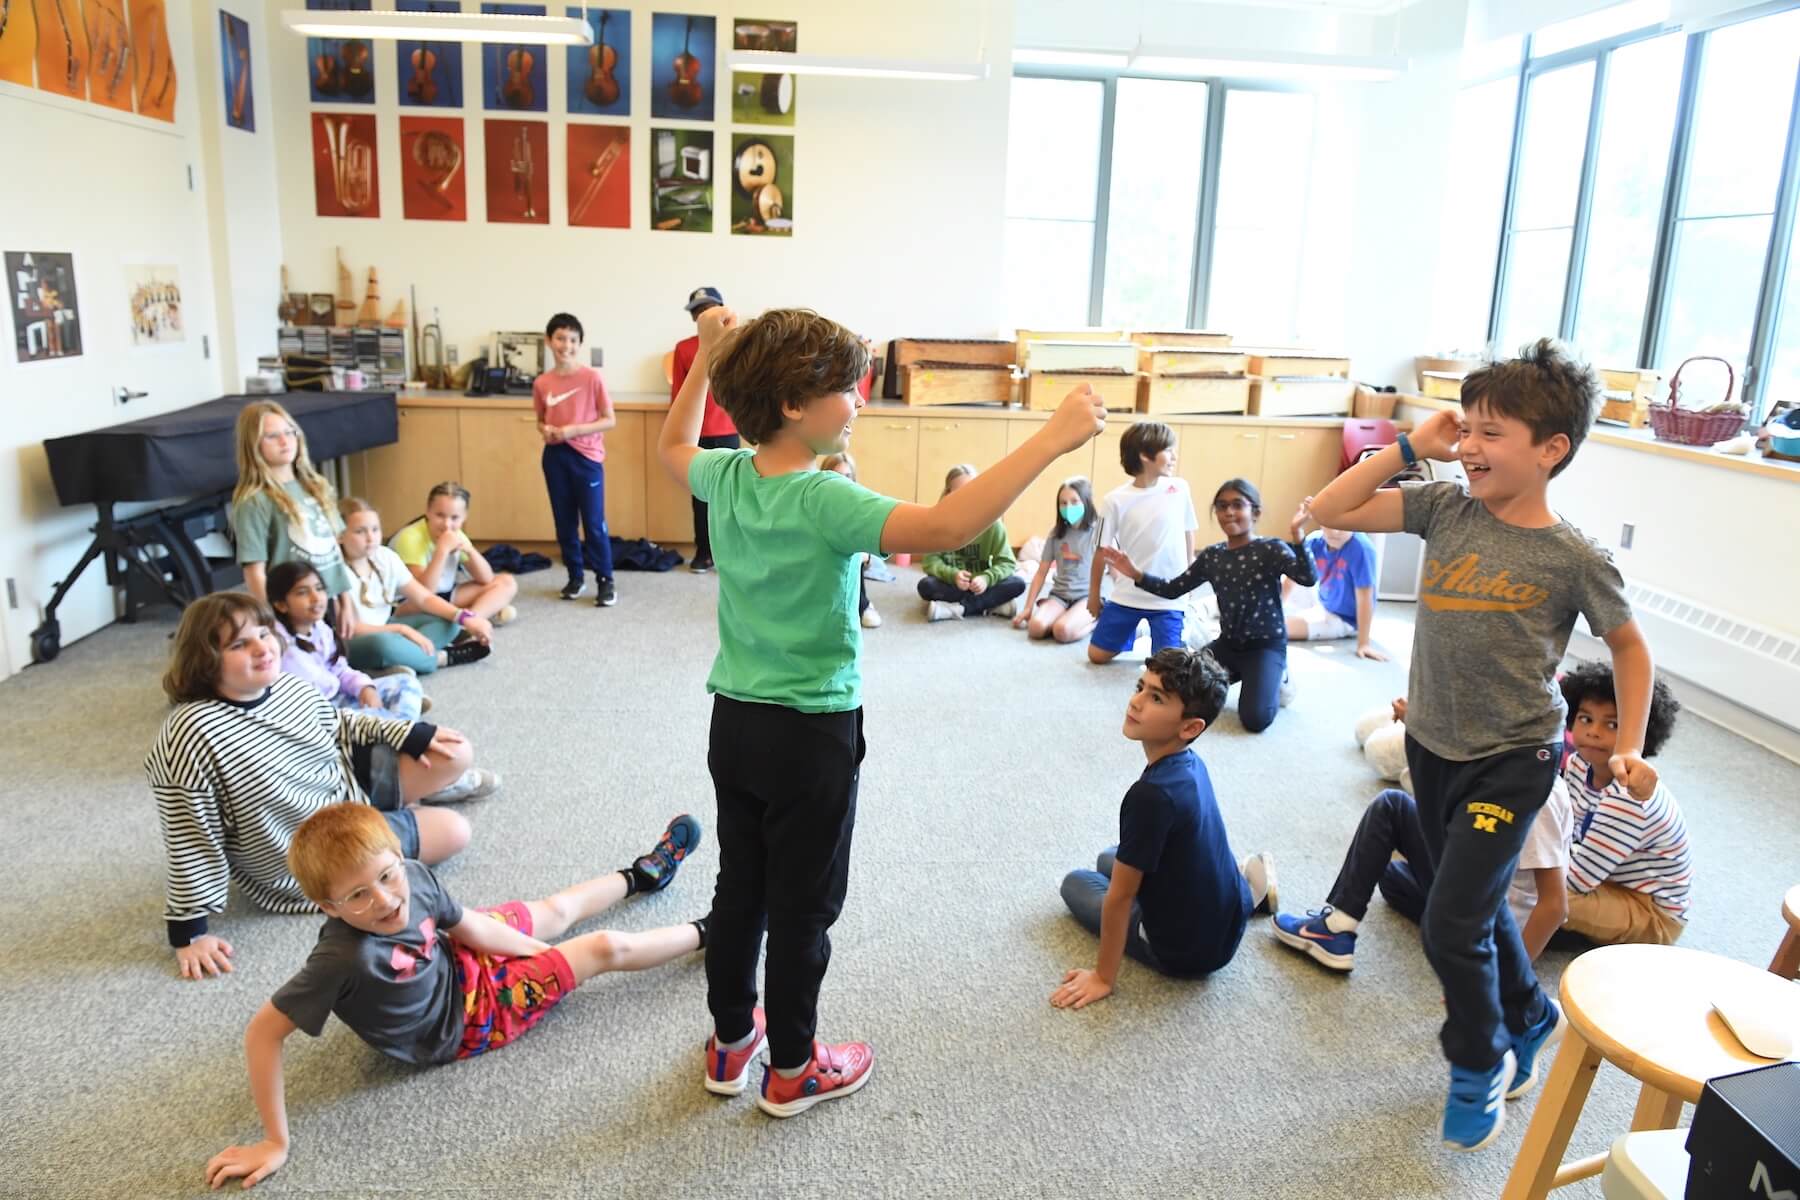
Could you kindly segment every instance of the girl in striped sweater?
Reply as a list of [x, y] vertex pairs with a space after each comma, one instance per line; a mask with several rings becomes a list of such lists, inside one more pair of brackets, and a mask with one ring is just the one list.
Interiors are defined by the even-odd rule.
[[215, 593], [186, 607], [162, 686], [174, 705], [146, 759], [146, 772], [156, 800], [167, 860], [165, 920], [183, 978], [231, 972], [231, 944], [208, 932], [208, 917], [223, 910], [232, 878], [262, 907], [281, 914], [317, 912], [289, 873], [285, 857], [294, 831], [314, 811], [342, 801], [365, 802], [382, 810], [409, 857], [437, 863], [466, 847], [471, 833], [467, 821], [455, 812], [415, 807], [428, 794], [435, 800], [468, 799], [491, 792], [498, 782], [494, 774], [470, 769], [473, 749], [460, 733], [421, 722], [387, 719], [333, 707], [312, 684], [281, 672], [282, 644], [273, 615], [262, 601], [242, 593]]

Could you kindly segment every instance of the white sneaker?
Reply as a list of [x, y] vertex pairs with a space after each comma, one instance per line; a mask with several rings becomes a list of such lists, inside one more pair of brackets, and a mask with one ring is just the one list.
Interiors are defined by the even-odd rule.
[[445, 804], [460, 803], [484, 797], [491, 794], [499, 787], [501, 780], [498, 772], [485, 768], [468, 768], [457, 782], [437, 792], [424, 797], [421, 802], [428, 804]]
[[860, 616], [861, 627], [869, 629], [877, 628], [882, 625], [882, 617], [878, 610], [872, 604], [863, 610]]
[[1289, 707], [1294, 695], [1294, 689], [1290, 675], [1285, 674], [1278, 690], [1278, 707], [1283, 708]]
[[490, 618], [490, 623], [497, 627], [507, 625], [517, 619], [517, 608], [513, 605], [509, 604], [504, 606]]
[[989, 614], [993, 616], [1008, 619], [1015, 617], [1018, 611], [1018, 600], [1009, 600], [989, 610]]
[[1277, 880], [1273, 856], [1270, 852], [1264, 851], [1248, 857], [1239, 866], [1249, 886], [1253, 901], [1252, 912], [1263, 911], [1274, 913], [1279, 911]]
[[927, 601], [927, 622], [935, 622], [954, 619], [961, 619], [964, 614], [963, 607], [959, 604], [936, 600]]

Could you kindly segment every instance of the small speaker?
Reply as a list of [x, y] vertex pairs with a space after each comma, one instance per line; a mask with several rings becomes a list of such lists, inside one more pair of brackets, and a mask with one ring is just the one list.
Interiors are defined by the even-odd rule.
[[1795, 1200], [1800, 1197], [1800, 1064], [1786, 1062], [1707, 1080], [1694, 1115], [1687, 1142], [1690, 1159], [1686, 1196], [1691, 1200]]

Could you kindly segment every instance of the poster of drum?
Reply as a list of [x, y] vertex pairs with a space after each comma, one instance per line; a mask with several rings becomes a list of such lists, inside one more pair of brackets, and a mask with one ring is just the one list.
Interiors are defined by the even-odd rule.
[[181, 342], [185, 340], [181, 289], [177, 267], [170, 265], [142, 265], [125, 267], [129, 298], [132, 345], [139, 346]]
[[[795, 75], [785, 73], [735, 71], [732, 77], [732, 120], [736, 124], [791, 126], [795, 123]], [[797, 50], [797, 22], [744, 18], [733, 21], [733, 49], [793, 53]]]
[[736, 131], [732, 134], [731, 187], [731, 234], [791, 236], [793, 232], [794, 136]]

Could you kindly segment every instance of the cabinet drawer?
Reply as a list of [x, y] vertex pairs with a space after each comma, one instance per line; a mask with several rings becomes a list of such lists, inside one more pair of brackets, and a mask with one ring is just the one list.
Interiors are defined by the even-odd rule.
[[934, 504], [941, 494], [945, 475], [952, 466], [967, 462], [980, 470], [992, 465], [1006, 454], [1008, 421], [984, 419], [948, 419], [928, 417], [918, 419], [918, 466], [915, 497], [919, 503]]
[[[464, 410], [457, 413], [463, 450], [460, 480], [471, 493], [468, 527], [477, 542], [554, 541], [554, 525], [540, 463], [544, 445], [531, 410]], [[454, 470], [451, 463], [444, 463], [443, 470]]]
[[918, 475], [919, 419], [863, 415], [854, 424], [850, 449], [858, 470], [858, 481], [871, 490], [909, 502], [915, 501]]

